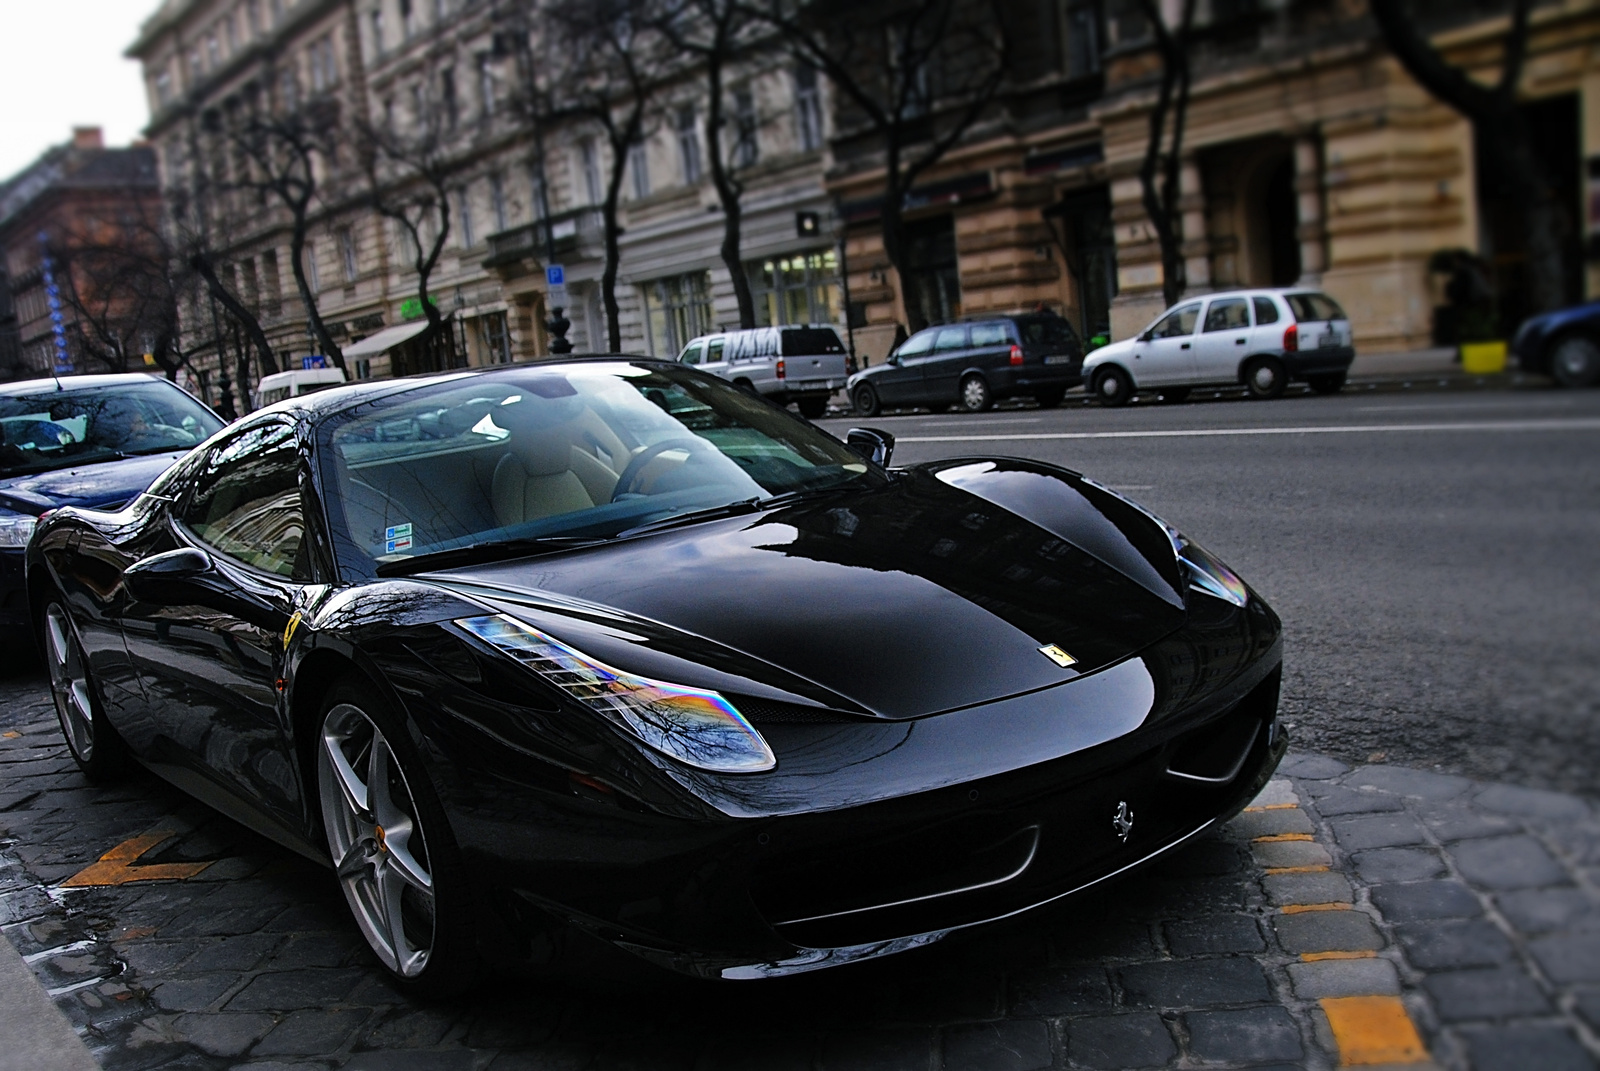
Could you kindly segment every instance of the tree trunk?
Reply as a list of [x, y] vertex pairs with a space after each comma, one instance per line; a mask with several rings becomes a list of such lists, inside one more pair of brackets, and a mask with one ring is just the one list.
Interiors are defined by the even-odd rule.
[[730, 173], [723, 156], [721, 135], [723, 121], [722, 58], [726, 47], [718, 42], [706, 54], [708, 85], [707, 144], [713, 182], [724, 214], [723, 237], [720, 250], [722, 260], [729, 273], [737, 304], [740, 329], [748, 329], [756, 327], [754, 300], [742, 258], [742, 184]]
[[302, 217], [297, 219], [291, 238], [290, 254], [291, 268], [296, 282], [297, 290], [307, 314], [312, 333], [323, 348], [325, 355], [332, 358], [337, 368], [346, 372], [346, 365], [341, 348], [334, 341], [318, 308], [316, 298], [312, 293], [304, 268], [304, 253], [306, 241], [306, 225]]
[[232, 319], [237, 322], [248, 336], [266, 375], [280, 370], [268, 340], [256, 317], [223, 285], [208, 257], [198, 253], [189, 257], [188, 262], [205, 283], [209, 294], [225, 308]]
[[604, 238], [604, 265], [601, 284], [607, 329], [609, 353], [621, 353], [620, 311], [616, 293], [620, 254], [620, 232], [617, 216], [626, 156], [625, 149], [619, 151], [613, 144], [614, 163], [602, 209]]

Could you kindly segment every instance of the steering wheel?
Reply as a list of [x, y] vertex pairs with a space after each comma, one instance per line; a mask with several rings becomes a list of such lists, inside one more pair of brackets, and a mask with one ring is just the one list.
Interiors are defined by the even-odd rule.
[[692, 454], [713, 447], [705, 440], [695, 435], [669, 439], [652, 445], [633, 457], [619, 476], [611, 501], [615, 502], [627, 495], [635, 493], [634, 487], [643, 471], [663, 453], [676, 449], [684, 450]]

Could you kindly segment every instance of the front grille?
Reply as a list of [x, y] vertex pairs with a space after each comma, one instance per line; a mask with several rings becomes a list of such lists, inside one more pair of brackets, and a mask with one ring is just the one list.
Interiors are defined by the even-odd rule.
[[729, 694], [725, 697], [753, 724], [833, 724], [860, 721], [862, 717], [822, 707], [814, 707], [761, 698]]

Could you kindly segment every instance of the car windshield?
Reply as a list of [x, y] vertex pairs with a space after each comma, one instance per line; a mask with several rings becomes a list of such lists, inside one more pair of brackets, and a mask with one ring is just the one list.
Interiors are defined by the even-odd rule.
[[190, 449], [222, 427], [222, 421], [188, 394], [160, 380], [71, 389], [67, 379], [61, 389], [25, 395], [0, 396], [0, 476], [6, 477], [141, 455]]
[[439, 556], [469, 559], [475, 549], [609, 539], [646, 525], [687, 523], [706, 511], [755, 509], [782, 496], [877, 485], [888, 478], [849, 448], [793, 416], [716, 379], [681, 366], [601, 362], [534, 366], [430, 384], [340, 413], [324, 427], [324, 485], [331, 488], [329, 512], [343, 572], [353, 577], [406, 570], [410, 559]]
[[1284, 295], [1298, 322], [1317, 322], [1347, 319], [1346, 314], [1336, 302], [1325, 294], [1313, 292]]

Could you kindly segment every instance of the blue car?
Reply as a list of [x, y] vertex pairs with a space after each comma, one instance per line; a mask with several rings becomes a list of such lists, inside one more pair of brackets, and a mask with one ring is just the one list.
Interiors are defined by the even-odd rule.
[[1510, 347], [1522, 370], [1551, 375], [1560, 385], [1568, 387], [1586, 387], [1600, 383], [1600, 302], [1592, 302], [1528, 317], [1517, 330]]
[[143, 374], [77, 376], [0, 384], [0, 631], [8, 651], [31, 651], [33, 631], [24, 570], [24, 551], [40, 515], [63, 505], [113, 511], [138, 495], [177, 459], [225, 425], [223, 420], [197, 399], [170, 382]]

